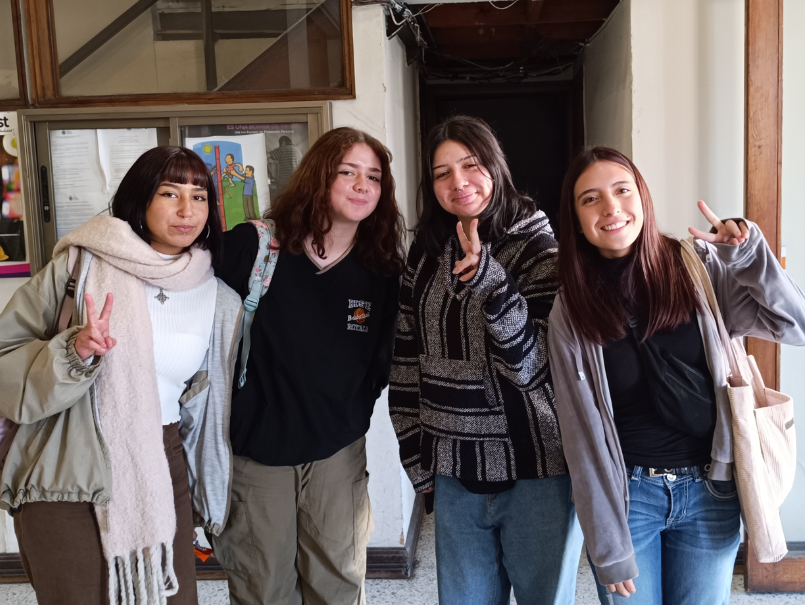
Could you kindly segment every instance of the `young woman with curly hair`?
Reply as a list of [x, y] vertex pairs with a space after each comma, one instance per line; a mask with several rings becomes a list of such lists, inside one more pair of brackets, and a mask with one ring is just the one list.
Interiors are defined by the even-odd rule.
[[[375, 401], [389, 380], [400, 277], [404, 267], [402, 244], [404, 228], [395, 198], [389, 151], [373, 137], [351, 128], [339, 128], [322, 135], [310, 149], [265, 217], [274, 221], [279, 256], [271, 284], [258, 307], [251, 330], [251, 345], [246, 384], [234, 395], [230, 434], [235, 457], [231, 516], [226, 529], [212, 541], [217, 557], [228, 573], [231, 603], [309, 603], [348, 604], [363, 603], [367, 543], [374, 528], [367, 488], [365, 440]], [[251, 224], [242, 224], [225, 235], [225, 259], [216, 272], [244, 298], [258, 248], [258, 233]]]

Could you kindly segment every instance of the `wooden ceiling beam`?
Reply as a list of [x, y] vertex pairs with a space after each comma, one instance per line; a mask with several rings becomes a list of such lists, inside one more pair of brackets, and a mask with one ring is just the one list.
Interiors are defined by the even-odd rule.
[[595, 21], [603, 22], [617, 4], [617, 0], [521, 0], [506, 10], [499, 9], [486, 2], [477, 2], [440, 5], [428, 12], [425, 18], [431, 28], [513, 25], [520, 25], [530, 23], [549, 23], [553, 24]]
[[442, 52], [452, 58], [474, 60], [514, 59], [520, 56], [522, 49], [521, 43], [517, 41], [508, 40], [502, 41], [475, 43], [443, 45]]
[[434, 33], [439, 44], [443, 46], [459, 46], [490, 42], [514, 41], [518, 42], [529, 37], [528, 34], [534, 32], [529, 32], [522, 26], [506, 25], [508, 26], [485, 26], [446, 28], [436, 29]]
[[534, 26], [535, 31], [547, 40], [576, 40], [580, 42], [587, 40], [595, 34], [605, 21], [583, 21], [585, 22], [544, 24], [540, 23]]
[[581, 21], [588, 21], [605, 20], [618, 4], [618, 0], [545, 0], [538, 23], [571, 23]]
[[441, 45], [465, 45], [488, 42], [543, 40], [575, 40], [582, 41], [587, 39], [593, 35], [601, 25], [602, 21], [594, 21], [568, 24], [537, 25], [519, 25], [456, 27], [433, 29], [437, 42]]
[[536, 23], [539, 19], [546, 0], [525, 0], [526, 4], [526, 15], [528, 23]]

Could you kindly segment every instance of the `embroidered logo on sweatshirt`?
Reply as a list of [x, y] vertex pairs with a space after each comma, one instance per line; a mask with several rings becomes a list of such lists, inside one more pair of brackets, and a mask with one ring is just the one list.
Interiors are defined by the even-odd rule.
[[360, 300], [348, 299], [348, 308], [349, 312], [347, 322], [347, 330], [351, 331], [368, 332], [368, 326], [364, 324], [370, 318], [371, 302]]

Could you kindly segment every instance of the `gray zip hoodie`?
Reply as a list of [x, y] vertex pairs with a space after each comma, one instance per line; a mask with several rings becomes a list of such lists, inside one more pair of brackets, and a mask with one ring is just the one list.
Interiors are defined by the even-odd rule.
[[[628, 525], [629, 495], [625, 466], [614, 420], [601, 346], [585, 339], [572, 323], [563, 302], [563, 293], [560, 288], [549, 319], [548, 350], [563, 446], [573, 484], [573, 497], [588, 551], [602, 584], [614, 584], [638, 577], [638, 570]], [[786, 344], [805, 345], [805, 296], [776, 260], [757, 225], [746, 221], [752, 227], [749, 239], [741, 245], [711, 244], [696, 239], [696, 249], [709, 274], [726, 327], [732, 337], [751, 336]], [[716, 325], [710, 316], [698, 315], [708, 365], [715, 385], [717, 420], [711, 453], [712, 463], [709, 478], [717, 480], [732, 479], [731, 415], [727, 391], [727, 363], [723, 356]]]

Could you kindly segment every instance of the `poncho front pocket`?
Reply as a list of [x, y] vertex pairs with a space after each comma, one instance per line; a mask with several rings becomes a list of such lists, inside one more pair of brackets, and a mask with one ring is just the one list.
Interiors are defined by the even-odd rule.
[[489, 396], [483, 365], [475, 362], [420, 355], [420, 392], [421, 404], [420, 417], [424, 430], [436, 435], [458, 439], [499, 439], [506, 440], [508, 436], [508, 428], [503, 408], [497, 405], [494, 398]]

